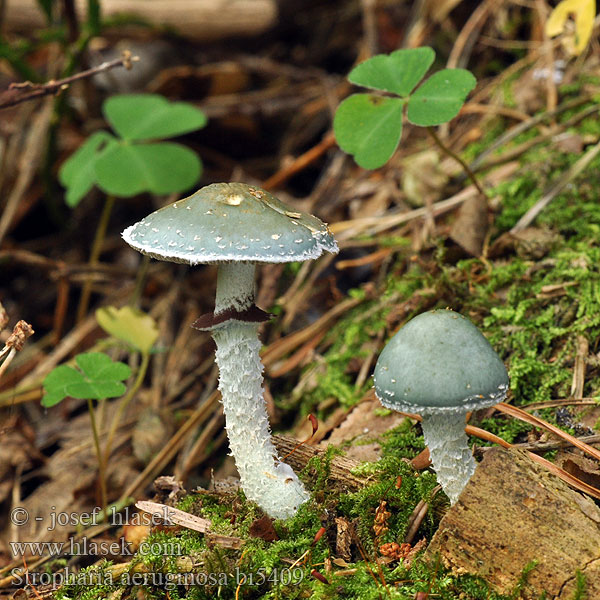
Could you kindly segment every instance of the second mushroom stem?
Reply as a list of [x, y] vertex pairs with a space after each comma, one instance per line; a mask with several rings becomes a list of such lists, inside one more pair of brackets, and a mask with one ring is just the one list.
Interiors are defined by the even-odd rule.
[[468, 444], [468, 439], [465, 432], [465, 413], [461, 411], [457, 412], [447, 412], [424, 416], [421, 423], [425, 442], [428, 447], [433, 467], [437, 475], [438, 481], [444, 491], [449, 498], [452, 505], [456, 503], [461, 492], [475, 471], [476, 464]]

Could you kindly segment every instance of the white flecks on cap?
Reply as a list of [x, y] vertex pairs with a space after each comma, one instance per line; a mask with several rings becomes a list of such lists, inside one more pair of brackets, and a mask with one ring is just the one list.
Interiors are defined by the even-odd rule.
[[[291, 210], [268, 192], [239, 183], [227, 184], [214, 184], [201, 189], [195, 195], [158, 210], [123, 232], [123, 237], [132, 247], [155, 258], [191, 264], [232, 261], [265, 262], [278, 262], [299, 261], [317, 258], [323, 251], [338, 252], [337, 244], [326, 225], [313, 216]], [[262, 241], [266, 235], [279, 242], [277, 250]], [[170, 211], [175, 208], [185, 208], [187, 218], [182, 222], [178, 214]], [[142, 227], [153, 234], [145, 237], [141, 232]], [[202, 242], [200, 250], [194, 242]]]

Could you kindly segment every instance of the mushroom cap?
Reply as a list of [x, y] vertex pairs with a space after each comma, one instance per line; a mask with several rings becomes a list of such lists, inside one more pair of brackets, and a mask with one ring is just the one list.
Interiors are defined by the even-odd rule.
[[158, 259], [190, 264], [238, 261], [274, 263], [300, 261], [317, 258], [324, 250], [337, 254], [338, 247], [327, 225], [314, 216], [297, 211], [285, 205], [271, 194], [259, 188], [242, 183], [216, 183], [204, 187], [189, 197], [175, 202], [152, 213], [124, 231], [122, 236], [127, 243], [142, 253]]
[[490, 344], [475, 325], [464, 316], [451, 310], [434, 310], [418, 315], [402, 327], [391, 339], [382, 352], [375, 367], [374, 380], [376, 394], [385, 407], [404, 412], [426, 415], [441, 412], [465, 412], [494, 405], [506, 398], [509, 381], [505, 366]]

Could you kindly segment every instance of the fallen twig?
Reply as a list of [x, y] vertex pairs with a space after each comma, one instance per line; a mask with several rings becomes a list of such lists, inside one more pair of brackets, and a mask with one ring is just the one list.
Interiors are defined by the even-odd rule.
[[497, 410], [512, 417], [528, 423], [534, 426], [543, 428], [558, 436], [584, 452], [598, 461], [600, 461], [600, 451], [553, 425], [539, 418], [529, 414], [517, 407], [502, 402], [494, 406]]
[[305, 168], [317, 159], [328, 150], [335, 145], [336, 141], [332, 132], [330, 132], [316, 145], [295, 159], [291, 164], [286, 166], [263, 182], [262, 187], [267, 190], [271, 190], [280, 186], [291, 177]]
[[202, 401], [192, 414], [170, 439], [139, 475], [134, 480], [121, 495], [119, 502], [123, 501], [139, 492], [140, 489], [157, 475], [160, 471], [173, 457], [187, 439], [187, 435], [194, 427], [207, 420], [215, 409], [217, 408], [218, 392], [215, 391]]
[[267, 369], [277, 360], [306, 342], [312, 339], [323, 330], [329, 329], [339, 316], [345, 313], [361, 303], [362, 299], [350, 298], [336, 305], [312, 324], [300, 330], [286, 336], [269, 345], [262, 355], [262, 359], [263, 363]]
[[417, 532], [426, 516], [429, 509], [431, 501], [437, 493], [441, 491], [441, 486], [437, 485], [432, 491], [428, 500], [420, 500], [415, 507], [407, 523], [406, 533], [404, 537], [404, 542], [412, 544]]
[[[365, 217], [343, 221], [333, 224], [330, 228], [335, 235], [338, 241], [342, 241], [354, 238], [360, 235], [373, 235], [390, 229], [397, 226], [425, 216], [428, 208], [422, 207], [411, 211], [374, 217]], [[433, 204], [431, 208], [433, 215], [437, 216], [449, 211], [478, 194], [476, 186], [470, 185], [451, 197]], [[509, 163], [488, 175], [485, 179], [486, 184], [493, 187], [512, 175], [518, 168], [517, 163]]]
[[500, 136], [493, 142], [470, 163], [470, 168], [475, 171], [481, 168], [487, 157], [493, 155], [495, 151], [523, 133], [545, 121], [552, 119], [561, 113], [578, 107], [590, 101], [589, 96], [581, 96], [564, 103], [551, 112], [544, 112], [514, 126]]
[[568, 397], [570, 398], [556, 399], [548, 401], [533, 403], [527, 405], [523, 407], [524, 410], [531, 411], [539, 410], [545, 408], [552, 408], [564, 406], [583, 406], [600, 405], [600, 399], [596, 397]]
[[[318, 456], [325, 456], [325, 450], [311, 446], [303, 446], [297, 447], [297, 440], [291, 437], [282, 435], [272, 435], [273, 442], [279, 453], [283, 455], [289, 453], [292, 449], [297, 448], [294, 452], [287, 457], [286, 461], [296, 470], [302, 470], [313, 457]], [[369, 478], [354, 475], [352, 471], [360, 465], [359, 461], [340, 456], [334, 456], [329, 463], [329, 477], [333, 480], [343, 484], [350, 489], [354, 490], [362, 488], [369, 483]]]
[[139, 57], [131, 55], [130, 50], [125, 50], [122, 54], [121, 58], [105, 62], [97, 66], [68, 77], [58, 80], [51, 80], [43, 84], [35, 84], [29, 81], [20, 83], [12, 83], [7, 90], [0, 95], [0, 109], [7, 108], [31, 100], [50, 95], [56, 95], [68, 88], [70, 84], [76, 81], [88, 78], [111, 69], [122, 66], [130, 70], [135, 62], [139, 61]]
[[[570, 447], [572, 445], [569, 441], [560, 439], [562, 440], [544, 441], [546, 442], [539, 441], [530, 443], [514, 444], [513, 447], [531, 451], [537, 453], [541, 453]], [[595, 434], [593, 435], [589, 435], [578, 438], [580, 441], [586, 444], [600, 444], [600, 434]]]
[[211, 521], [191, 514], [181, 510], [159, 503], [141, 500], [135, 503], [137, 509], [155, 516], [164, 518], [166, 525], [176, 524], [201, 533], [205, 533], [209, 531], [211, 526]]

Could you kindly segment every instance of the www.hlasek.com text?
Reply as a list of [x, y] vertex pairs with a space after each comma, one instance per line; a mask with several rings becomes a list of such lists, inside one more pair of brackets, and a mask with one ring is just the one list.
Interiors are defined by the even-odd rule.
[[[133, 556], [135, 552], [123, 537], [119, 541], [97, 540], [84, 537], [77, 540], [71, 538], [65, 542], [35, 542], [29, 541], [19, 542], [13, 541], [9, 542], [13, 556], [61, 556], [65, 555], [76, 556]], [[157, 554], [175, 556], [183, 555], [183, 550], [177, 542], [161, 543], [146, 541], [142, 541], [137, 550], [145, 554]]]

